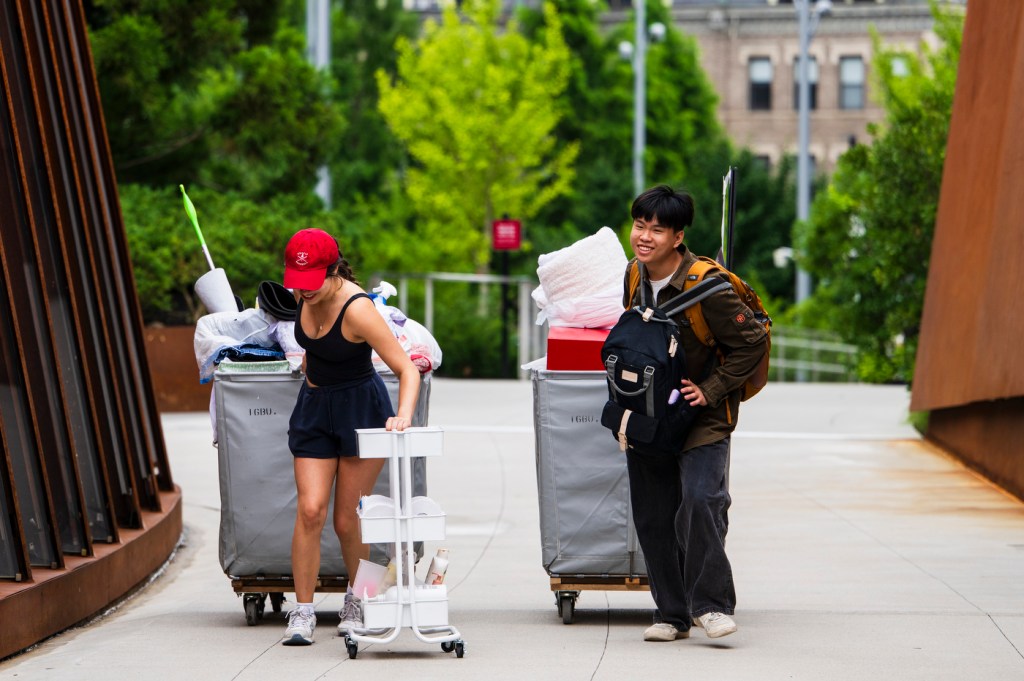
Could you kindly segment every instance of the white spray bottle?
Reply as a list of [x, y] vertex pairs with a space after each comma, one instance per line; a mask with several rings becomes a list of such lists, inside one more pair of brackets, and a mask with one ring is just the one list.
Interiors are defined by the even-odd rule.
[[435, 556], [432, 560], [426, 576], [424, 584], [429, 585], [439, 585], [443, 583], [448, 564], [448, 549], [442, 548], [437, 551]]

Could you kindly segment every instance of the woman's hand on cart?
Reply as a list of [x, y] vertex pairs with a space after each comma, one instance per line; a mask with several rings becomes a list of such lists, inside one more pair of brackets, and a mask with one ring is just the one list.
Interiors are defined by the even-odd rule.
[[389, 417], [384, 427], [388, 431], [402, 431], [411, 426], [411, 420], [407, 418], [399, 416]]

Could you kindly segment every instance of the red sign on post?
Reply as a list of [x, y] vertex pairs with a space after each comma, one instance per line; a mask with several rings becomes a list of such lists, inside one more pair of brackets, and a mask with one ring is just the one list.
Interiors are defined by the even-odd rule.
[[494, 250], [519, 250], [521, 247], [521, 223], [519, 220], [501, 219], [492, 222], [492, 246]]

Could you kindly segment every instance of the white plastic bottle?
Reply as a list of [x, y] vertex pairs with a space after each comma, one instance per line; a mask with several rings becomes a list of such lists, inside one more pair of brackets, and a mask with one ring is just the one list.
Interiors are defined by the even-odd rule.
[[443, 583], [448, 564], [448, 549], [442, 548], [437, 551], [435, 556], [432, 560], [425, 579], [424, 585], [439, 585]]

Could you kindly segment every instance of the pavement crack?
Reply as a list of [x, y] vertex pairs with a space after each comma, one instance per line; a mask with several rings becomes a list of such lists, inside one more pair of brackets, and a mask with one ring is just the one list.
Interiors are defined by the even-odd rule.
[[1019, 656], [1024, 660], [1024, 653], [1014, 643], [999, 624], [995, 620], [989, 613], [985, 613], [988, 618], [1004, 638]]
[[596, 677], [601, 668], [604, 658], [608, 651], [608, 644], [610, 636], [611, 620], [611, 607], [607, 592], [605, 592], [604, 596], [606, 603], [606, 614], [605, 637], [600, 656], [595, 666], [594, 671], [589, 679], [592, 681]]

